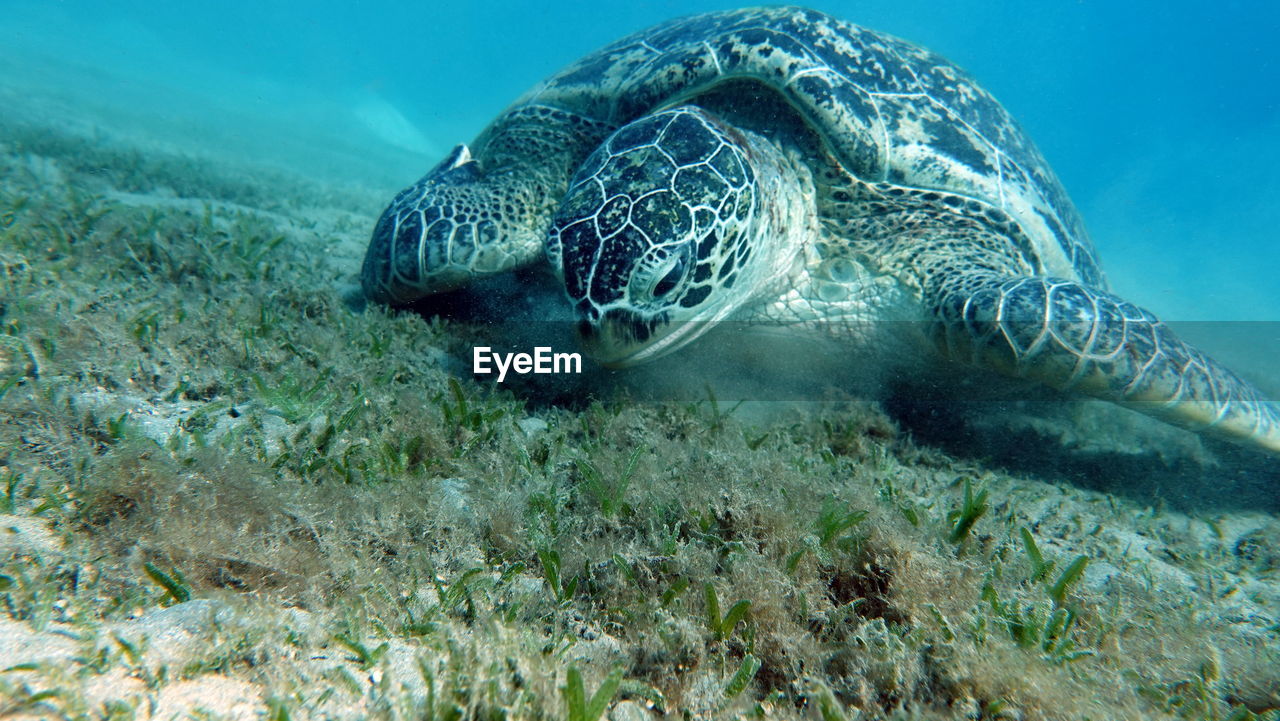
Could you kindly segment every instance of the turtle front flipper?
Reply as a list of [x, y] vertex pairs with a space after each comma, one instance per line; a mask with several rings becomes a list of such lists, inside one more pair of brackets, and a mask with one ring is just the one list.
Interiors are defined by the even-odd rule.
[[458, 288], [477, 278], [515, 269], [540, 260], [550, 220], [578, 164], [612, 127], [563, 109], [531, 104], [516, 107], [500, 117], [473, 143], [474, 153], [462, 144], [416, 183], [400, 192], [383, 212], [374, 229], [362, 270], [362, 283], [366, 296], [379, 303], [405, 304], [431, 294]]
[[957, 273], [939, 283], [934, 293], [935, 339], [947, 357], [993, 369], [1010, 376], [1035, 380], [1062, 390], [1078, 392], [1126, 405], [1170, 423], [1280, 452], [1280, 417], [1275, 404], [1263, 400], [1259, 391], [1213, 359], [1181, 340], [1151, 313], [1113, 295], [1070, 280], [1047, 277], [1013, 277], [992, 272], [972, 271]]

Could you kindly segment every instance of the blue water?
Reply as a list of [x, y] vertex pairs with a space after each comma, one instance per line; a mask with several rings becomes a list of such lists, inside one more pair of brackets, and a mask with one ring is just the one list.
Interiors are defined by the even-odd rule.
[[[1060, 175], [1086, 219], [1115, 290], [1173, 320], [1280, 320], [1280, 202], [1280, 5], [1257, 2], [926, 2], [922, 0], [877, 0], [865, 2], [816, 2], [818, 9], [929, 46], [967, 69], [1020, 119]], [[298, 165], [328, 149], [370, 162], [345, 166], [390, 190], [413, 180], [455, 142], [468, 141], [506, 104], [542, 77], [614, 38], [675, 15], [733, 6], [723, 2], [352, 2], [346, 1], [181, 3], [81, 2], [0, 4], [7, 39], [0, 52], [9, 81], [70, 93], [89, 115], [120, 105], [137, 121], [185, 128], [191, 142]]]

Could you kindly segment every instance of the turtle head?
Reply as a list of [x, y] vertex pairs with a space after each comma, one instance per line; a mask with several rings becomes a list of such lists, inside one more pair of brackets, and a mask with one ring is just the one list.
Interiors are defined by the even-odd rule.
[[529, 218], [519, 217], [526, 204], [516, 201], [523, 190], [503, 178], [489, 179], [466, 145], [457, 145], [446, 158], [413, 185], [399, 193], [378, 219], [362, 267], [362, 285], [366, 296], [377, 302], [404, 304], [428, 295], [457, 288], [480, 276], [502, 272], [538, 256], [543, 238]]
[[552, 223], [546, 250], [576, 310], [580, 340], [588, 353], [609, 367], [633, 365], [670, 353], [698, 337], [713, 324], [779, 287], [799, 253], [787, 222], [801, 194], [795, 169], [769, 141], [734, 128], [698, 107], [683, 106], [639, 118], [616, 131], [581, 166]]

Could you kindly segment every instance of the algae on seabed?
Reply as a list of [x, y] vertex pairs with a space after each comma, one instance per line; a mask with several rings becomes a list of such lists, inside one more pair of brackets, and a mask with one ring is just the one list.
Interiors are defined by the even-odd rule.
[[1273, 719], [1280, 704], [1280, 526], [1274, 510], [1194, 513], [1152, 505], [1148, 497], [1001, 470], [920, 444], [875, 405], [851, 401], [752, 424], [704, 404], [541, 404], [449, 373], [476, 330], [463, 324], [346, 302], [383, 189], [335, 186], [28, 124], [0, 126], [0, 370], [0, 714], [10, 718], [167, 718], [178, 713], [234, 718], [546, 718], [1107, 719]]

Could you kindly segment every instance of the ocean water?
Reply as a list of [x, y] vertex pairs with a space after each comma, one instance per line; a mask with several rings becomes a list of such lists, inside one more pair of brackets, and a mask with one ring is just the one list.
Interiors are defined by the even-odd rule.
[[[1271, 359], [1280, 351], [1280, 242], [1280, 174], [1280, 83], [1274, 82], [1280, 63], [1280, 9], [1256, 2], [1021, 3], [878, 1], [817, 3], [816, 8], [934, 49], [965, 68], [1018, 118], [1056, 170], [1085, 218], [1115, 292], [1182, 326], [1182, 332], [1267, 386]], [[54, 109], [85, 123], [103, 122], [206, 152], [275, 163], [298, 172], [355, 178], [392, 192], [416, 179], [455, 143], [468, 141], [521, 92], [574, 59], [624, 34], [677, 15], [733, 6], [730, 2], [656, 2], [462, 3], [326, 2], [123, 3], [2, 3], [7, 35], [0, 60], [8, 84], [64, 98]]]
[[[1056, 170], [1086, 219], [1116, 291], [1176, 321], [1280, 320], [1279, 174], [1280, 160], [1280, 8], [1257, 2], [929, 2], [816, 2], [817, 9], [928, 46], [968, 70], [1021, 121]], [[0, 2], [7, 30], [3, 56], [15, 73], [41, 80], [47, 67], [93, 69], [78, 88], [74, 71], [52, 76], [52, 81], [111, 105], [152, 112], [173, 125], [199, 120], [197, 131], [229, 129], [228, 150], [274, 148], [308, 157], [298, 138], [344, 136], [354, 148], [404, 156], [376, 180], [406, 185], [457, 142], [468, 141], [501, 109], [529, 86], [576, 58], [620, 36], [676, 15], [734, 6], [723, 2], [567, 2], [547, 3], [233, 2], [218, 3]], [[286, 149], [272, 142], [271, 134], [291, 129]]]
[[[628, 684], [608, 718], [645, 718], [654, 692], [687, 718], [808, 717], [828, 699], [864, 718], [1231, 718], [1280, 709], [1280, 530], [1275, 457], [1194, 437], [1100, 404], [1007, 404], [984, 419], [909, 402], [855, 403], [774, 404], [793, 414], [713, 403], [590, 404], [592, 376], [550, 401], [531, 382], [500, 392], [467, 382], [460, 349], [491, 327], [428, 324], [410, 313], [353, 313], [332, 286], [356, 282], [362, 246], [381, 207], [543, 77], [616, 38], [677, 15], [732, 7], [726, 2], [140, 2], [0, 2], [0, 130], [31, 123], [110, 144], [103, 166], [68, 156], [94, 144], [56, 143], [49, 158], [0, 136], [0, 279], [32, 299], [0, 296], [0, 598], [0, 648], [17, 649], [0, 688], [0, 708], [37, 713], [65, 701], [67, 717], [112, 700], [163, 705], [154, 714], [313, 718], [422, 717], [426, 697], [483, 716], [555, 718], [579, 667], [592, 691], [623, 670]], [[1177, 324], [1179, 331], [1280, 399], [1280, 81], [1280, 7], [1257, 2], [844, 0], [814, 7], [933, 49], [967, 70], [1022, 122], [1080, 207], [1114, 291]], [[153, 149], [164, 162], [137, 167], [208, 173], [207, 195], [167, 192], [168, 174], [134, 196], [114, 174]], [[89, 657], [67, 637], [120, 641], [139, 629], [158, 668], [197, 670], [165, 677], [108, 645]], [[324, 182], [291, 185], [286, 203], [261, 198], [255, 164]], [[821, 375], [791, 336], [779, 347], [794, 375]], [[101, 172], [111, 196], [100, 208], [74, 191]], [[275, 257], [235, 244], [249, 237], [282, 249]], [[189, 708], [174, 709], [168, 687], [182, 683]], [[219, 606], [251, 609], [224, 627]], [[747, 614], [724, 631], [720, 608]], [[174, 155], [228, 161], [188, 166]]]

